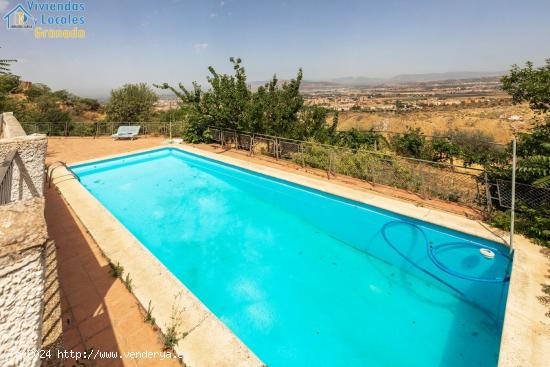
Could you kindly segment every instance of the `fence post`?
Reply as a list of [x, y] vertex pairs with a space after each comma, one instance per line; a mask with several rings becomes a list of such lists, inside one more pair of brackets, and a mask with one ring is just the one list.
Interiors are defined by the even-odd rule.
[[487, 204], [487, 208], [488, 214], [491, 214], [492, 212], [492, 198], [490, 193], [490, 189], [487, 172], [485, 170], [484, 175], [485, 187]]
[[279, 139], [277, 138], [275, 138], [274, 141], [275, 157], [277, 161], [279, 158]]
[[329, 160], [327, 170], [327, 176], [329, 180], [332, 172], [333, 157], [333, 153], [332, 149], [329, 149], [329, 153], [328, 156]]
[[517, 148], [516, 137], [514, 136], [512, 144], [512, 155], [513, 153], [512, 162], [512, 176], [511, 203], [510, 226], [510, 237], [509, 241], [510, 251], [514, 250], [513, 249], [513, 244], [515, 225], [515, 197], [516, 175], [516, 150]]
[[249, 156], [251, 157], [253, 155], [254, 139], [254, 134], [252, 134], [250, 140]]
[[421, 186], [421, 194], [425, 199], [428, 198], [425, 182], [424, 168], [423, 164], [420, 163], [419, 166], [419, 171]]
[[69, 124], [66, 120], [65, 123], [65, 136], [69, 136]]
[[302, 167], [305, 168], [305, 153], [303, 143], [300, 143], [300, 147], [301, 157]]

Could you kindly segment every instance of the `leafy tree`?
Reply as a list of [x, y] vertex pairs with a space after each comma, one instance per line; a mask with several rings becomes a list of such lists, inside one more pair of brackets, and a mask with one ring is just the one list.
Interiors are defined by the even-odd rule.
[[442, 162], [449, 161], [452, 165], [455, 156], [458, 156], [460, 151], [457, 145], [453, 143], [450, 139], [446, 137], [441, 138], [437, 137], [432, 140], [431, 144], [432, 152], [433, 150], [432, 160], [436, 162]]
[[401, 134], [397, 134], [392, 137], [391, 141], [395, 151], [401, 155], [417, 158], [424, 158], [425, 154], [426, 142], [426, 138], [422, 133], [420, 128], [415, 128], [407, 127], [406, 133]]
[[522, 181], [545, 187], [550, 187], [550, 118], [546, 118], [544, 122], [539, 124], [529, 133], [520, 133], [517, 138], [517, 154], [519, 158], [518, 163], [518, 178]]
[[27, 97], [28, 99], [33, 100], [45, 95], [47, 95], [51, 93], [51, 89], [47, 85], [40, 83], [34, 83], [30, 88], [24, 91], [24, 93]]
[[246, 73], [240, 58], [230, 58], [234, 71], [234, 75], [222, 74], [218, 73], [212, 66], [208, 68], [210, 74], [207, 79], [210, 86], [209, 90], [204, 90], [197, 83], [193, 83], [193, 87], [190, 91], [180, 83], [177, 89], [165, 83], [156, 87], [171, 90], [181, 101], [181, 108], [187, 112], [187, 126], [183, 134], [184, 138], [192, 142], [198, 142], [206, 139], [207, 130], [209, 126], [274, 135], [296, 139], [304, 139], [309, 138], [326, 139], [335, 133], [337, 117], [330, 126], [327, 122], [329, 111], [320, 107], [309, 107], [304, 105], [304, 101], [299, 91], [303, 76], [301, 68], [295, 79], [280, 83], [276, 76], [255, 91], [247, 84]]
[[368, 131], [364, 132], [354, 128], [353, 129], [338, 132], [336, 139], [336, 144], [340, 146], [344, 146], [349, 147], [353, 149], [357, 149], [363, 147], [373, 149], [377, 143], [378, 147], [384, 140], [381, 134], [375, 132], [373, 128]]
[[158, 96], [144, 83], [138, 84], [127, 84], [120, 88], [111, 91], [110, 99], [106, 107], [107, 119], [114, 122], [138, 122], [151, 121], [153, 113], [154, 104], [158, 101]]
[[[550, 116], [545, 115], [544, 120], [538, 123], [530, 133], [520, 133], [517, 137], [518, 179], [527, 183], [550, 187]], [[514, 64], [509, 73], [501, 79], [503, 89], [511, 95], [514, 103], [529, 102], [531, 109], [540, 114], [545, 114], [550, 111], [550, 57], [544, 66], [535, 69], [532, 62], [527, 62], [523, 69]], [[509, 165], [502, 167], [497, 167], [496, 172], [509, 171]]]
[[5, 75], [0, 75], [0, 111], [10, 110], [11, 104], [8, 98], [9, 94], [16, 89], [19, 85], [19, 77], [11, 74]]
[[89, 111], [93, 111], [95, 112], [100, 110], [101, 106], [101, 105], [98, 100], [90, 98], [76, 98], [75, 104], [77, 108], [77, 110], [82, 111], [84, 110]]
[[[520, 133], [517, 137], [517, 152], [518, 164], [517, 179], [522, 182], [545, 187], [550, 187], [550, 117], [546, 114], [544, 120], [540, 123], [529, 133]], [[550, 58], [545, 65], [535, 70], [532, 63], [528, 62], [525, 68], [520, 68], [516, 65], [513, 66], [508, 75], [502, 78], [503, 89], [512, 95], [513, 103], [529, 102], [531, 109], [540, 114], [545, 114], [550, 111]], [[518, 233], [523, 233], [541, 244], [550, 247], [550, 208], [547, 202], [535, 209], [526, 207], [519, 201], [516, 219]], [[509, 160], [502, 164], [494, 164], [489, 167], [492, 176], [509, 178], [511, 169]], [[508, 229], [510, 225], [507, 214], [496, 212], [492, 219], [492, 223], [497, 226]]]
[[17, 60], [11, 59], [0, 59], [0, 75], [3, 75], [10, 74], [10, 72], [11, 64], [17, 62]]
[[20, 83], [20, 79], [19, 77], [12, 74], [8, 74], [6, 75], [0, 75], [0, 95], [6, 95], [17, 89]]
[[50, 122], [55, 123], [61, 123], [70, 122], [71, 120], [69, 113], [60, 109], [57, 103], [58, 101], [54, 96], [50, 95], [44, 95], [36, 99], [37, 111], [36, 121]]
[[455, 153], [459, 158], [463, 160], [464, 165], [469, 166], [476, 164], [485, 166], [495, 161], [498, 161], [507, 155], [505, 147], [499, 147], [492, 136], [482, 131], [478, 130], [468, 131], [470, 130], [450, 130], [444, 133], [449, 137]]
[[66, 102], [72, 102], [78, 98], [66, 90], [62, 89], [64, 90], [59, 90], [52, 93], [51, 93], [53, 97], [54, 97], [61, 101]]
[[517, 65], [513, 65], [508, 75], [504, 76], [501, 80], [503, 89], [511, 95], [514, 103], [529, 102], [531, 109], [540, 113], [547, 113], [550, 109], [550, 57], [544, 66], [535, 69], [532, 62], [527, 62], [525, 67], [521, 68]]

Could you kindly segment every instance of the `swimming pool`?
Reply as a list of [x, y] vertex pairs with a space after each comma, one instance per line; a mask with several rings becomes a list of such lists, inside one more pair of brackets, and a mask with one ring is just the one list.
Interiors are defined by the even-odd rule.
[[[160, 150], [72, 167], [84, 186], [178, 278], [253, 351], [269, 366], [496, 366], [511, 263], [507, 248], [501, 245], [294, 184], [173, 149]], [[481, 255], [479, 249], [490, 249], [494, 256], [491, 260]]]

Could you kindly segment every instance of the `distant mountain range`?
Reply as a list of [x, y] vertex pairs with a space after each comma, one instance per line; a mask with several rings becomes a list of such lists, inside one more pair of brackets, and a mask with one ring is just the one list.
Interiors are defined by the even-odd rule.
[[[346, 77], [331, 79], [323, 83], [327, 83], [348, 86], [369, 86], [385, 84], [403, 84], [410, 83], [429, 82], [451, 80], [476, 79], [487, 78], [492, 78], [501, 76], [505, 74], [505, 72], [474, 72], [465, 71], [461, 72], [430, 73], [422, 74], [403, 74], [388, 78], [352, 77]], [[312, 83], [310, 80], [308, 83]]]
[[[303, 80], [301, 89], [305, 91], [326, 90], [341, 88], [363, 88], [378, 86], [387, 86], [405, 84], [425, 83], [434, 82], [465, 80], [473, 80], [497, 78], [506, 74], [506, 72], [490, 72], [461, 71], [457, 72], [434, 73], [416, 74], [402, 74], [387, 78], [378, 78], [358, 76], [359, 77], [343, 77], [324, 80]], [[157, 91], [161, 99], [169, 99], [173, 98], [173, 94], [165, 91]], [[254, 88], [264, 85], [267, 81], [253, 81], [249, 84]], [[279, 83], [287, 81], [280, 78]]]
[[[319, 89], [346, 88], [350, 88], [370, 87], [382, 85], [392, 85], [422, 83], [443, 81], [466, 80], [471, 80], [491, 78], [496, 78], [506, 74], [506, 72], [469, 72], [464, 72], [429, 73], [423, 74], [401, 74], [390, 78], [354, 77], [344, 77], [325, 80], [307, 80], [303, 82], [302, 89], [308, 90]], [[260, 85], [264, 82], [256, 82], [252, 85]]]

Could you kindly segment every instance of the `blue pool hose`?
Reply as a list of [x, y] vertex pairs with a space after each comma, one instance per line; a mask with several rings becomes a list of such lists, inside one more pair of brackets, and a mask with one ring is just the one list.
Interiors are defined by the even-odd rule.
[[[465, 275], [448, 268], [438, 260], [433, 253], [434, 249], [429, 243], [426, 234], [422, 228], [412, 223], [399, 220], [386, 223], [381, 230], [382, 235], [387, 244], [405, 260], [418, 269], [439, 281], [463, 296], [465, 294], [453, 286], [436, 275], [417, 264], [398, 249], [388, 238], [386, 232], [389, 225], [402, 224], [410, 226], [419, 231], [424, 239], [428, 256], [437, 267], [443, 271], [456, 277], [467, 280], [490, 283], [497, 283], [509, 281], [509, 276], [502, 278], [482, 278]], [[472, 242], [451, 242], [440, 245], [439, 247], [466, 244], [470, 246], [481, 248], [487, 248], [502, 255], [507, 258], [509, 258], [509, 256], [498, 249], [480, 245]]]

